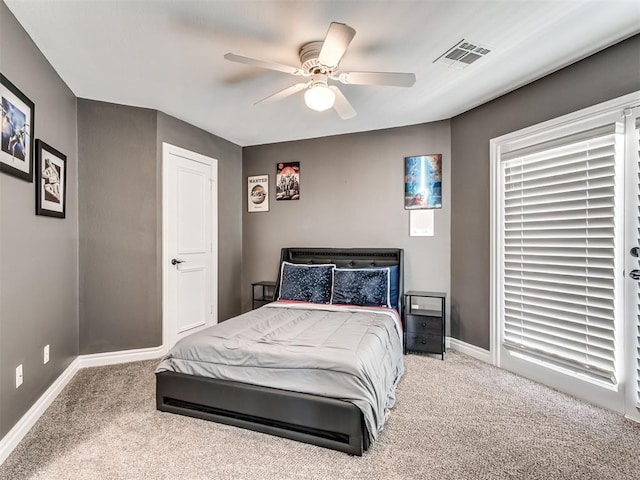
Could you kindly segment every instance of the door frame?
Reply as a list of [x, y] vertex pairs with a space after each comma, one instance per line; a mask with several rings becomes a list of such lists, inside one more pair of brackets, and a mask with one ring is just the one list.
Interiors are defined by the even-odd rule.
[[633, 259], [630, 254], [630, 248], [638, 245], [638, 189], [639, 181], [638, 177], [640, 160], [639, 155], [639, 139], [636, 135], [635, 118], [640, 115], [640, 105], [637, 104], [625, 110], [626, 136], [625, 154], [626, 178], [625, 187], [626, 191], [625, 206], [625, 244], [623, 248], [625, 293], [625, 318], [629, 319], [623, 333], [625, 340], [625, 366], [629, 368], [625, 373], [625, 417], [640, 423], [640, 411], [638, 399], [639, 383], [637, 362], [639, 333], [638, 326], [638, 287], [634, 281], [629, 278], [629, 271], [637, 267], [638, 261]]
[[[162, 267], [162, 344], [164, 354], [168, 350], [172, 339], [168, 337], [170, 330], [169, 323], [170, 299], [168, 289], [168, 280], [169, 268], [175, 268], [170, 265], [170, 252], [168, 252], [168, 211], [166, 207], [169, 201], [168, 194], [168, 163], [169, 155], [175, 155], [207, 165], [211, 168], [211, 196], [213, 204], [211, 210], [211, 237], [212, 241], [211, 262], [211, 302], [213, 306], [212, 318], [214, 324], [218, 323], [218, 190], [218, 160], [168, 143], [162, 142], [162, 252], [161, 257]], [[199, 328], [193, 328], [194, 333]]]

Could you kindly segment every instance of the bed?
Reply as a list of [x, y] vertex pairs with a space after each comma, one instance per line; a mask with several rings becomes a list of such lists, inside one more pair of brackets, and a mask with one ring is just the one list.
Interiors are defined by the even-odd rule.
[[[403, 251], [399, 249], [284, 248], [281, 253], [280, 266], [274, 298], [287, 298], [244, 314], [181, 340], [162, 360], [156, 371], [156, 401], [158, 410], [186, 415], [279, 436], [361, 456], [383, 427], [388, 408], [395, 400], [395, 387], [402, 373], [402, 333], [399, 329], [403, 295]], [[392, 307], [355, 307], [340, 300], [341, 286], [362, 269], [379, 278], [378, 269], [386, 272], [390, 297]], [[327, 265], [336, 265], [331, 274], [332, 298], [338, 305], [326, 305], [322, 302], [307, 303], [290, 300], [292, 274], [310, 270], [324, 275]], [[330, 359], [325, 350], [331, 351]]]

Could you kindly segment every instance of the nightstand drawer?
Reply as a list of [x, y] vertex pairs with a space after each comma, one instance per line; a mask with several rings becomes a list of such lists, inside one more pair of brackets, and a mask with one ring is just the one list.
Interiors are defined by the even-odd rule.
[[441, 335], [418, 334], [411, 332], [406, 333], [407, 350], [429, 353], [436, 353], [440, 354], [443, 353], [442, 339]]
[[440, 336], [442, 333], [442, 318], [440, 317], [416, 315], [406, 314], [406, 328], [407, 332], [436, 335]]

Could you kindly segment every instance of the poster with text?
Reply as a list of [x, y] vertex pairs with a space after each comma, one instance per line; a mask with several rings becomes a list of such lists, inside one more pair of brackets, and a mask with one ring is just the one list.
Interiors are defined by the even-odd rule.
[[255, 176], [249, 176], [247, 188], [248, 194], [248, 212], [265, 212], [269, 211], [268, 181], [269, 177], [268, 175], [259, 175]]

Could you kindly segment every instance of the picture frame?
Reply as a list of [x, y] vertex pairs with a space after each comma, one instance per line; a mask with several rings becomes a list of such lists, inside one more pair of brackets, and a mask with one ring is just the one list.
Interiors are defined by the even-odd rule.
[[422, 209], [435, 209], [442, 208], [442, 154], [431, 154], [427, 155], [411, 156], [405, 158], [405, 179], [404, 208], [407, 210]]
[[67, 157], [56, 149], [39, 139], [35, 141], [36, 159], [36, 215], [62, 218], [66, 218], [66, 199]]
[[34, 140], [35, 104], [10, 81], [4, 75], [0, 74], [0, 106], [1, 120], [0, 153], [0, 171], [29, 182], [33, 182]]
[[247, 200], [248, 212], [252, 213], [255, 212], [269, 212], [269, 175], [263, 175], [249, 176], [247, 179]]
[[300, 162], [290, 162], [288, 163], [278, 163], [276, 173], [276, 200], [300, 200]]

